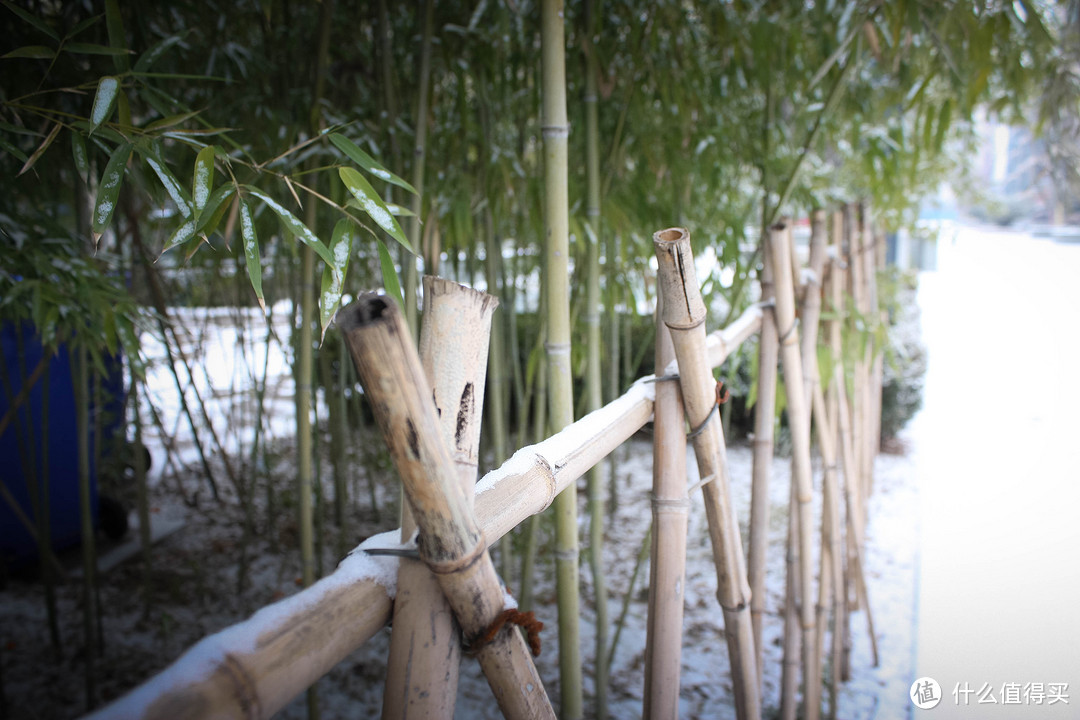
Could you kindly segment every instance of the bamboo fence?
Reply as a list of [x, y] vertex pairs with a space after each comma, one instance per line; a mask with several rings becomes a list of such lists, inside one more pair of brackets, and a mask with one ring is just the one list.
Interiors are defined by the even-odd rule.
[[[565, 490], [653, 418], [654, 422], [653, 520], [643, 715], [652, 719], [677, 717], [688, 494], [685, 470], [686, 420], [689, 424], [699, 466], [732, 670], [733, 695], [738, 718], [761, 717], [761, 626], [765, 613], [763, 533], [775, 413], [777, 360], [782, 359], [793, 443], [791, 606], [799, 621], [787, 638], [802, 650], [795, 661], [803, 679], [802, 718], [820, 715], [825, 624], [832, 620], [830, 717], [836, 717], [835, 682], [844, 676], [850, 652], [849, 614], [857, 602], [865, 610], [875, 657], [876, 648], [861, 562], [865, 532], [866, 457], [873, 458], [880, 408], [874, 353], [855, 358], [856, 396], [848, 399], [843, 334], [852, 321], [843, 317], [846, 289], [865, 288], [881, 252], [834, 253], [826, 263], [824, 214], [814, 216], [809, 273], [799, 273], [786, 229], [770, 230], [761, 275], [762, 299], [724, 329], [707, 336], [688, 235], [682, 228], [654, 235], [659, 265], [656, 376], [637, 380], [624, 394], [540, 442], [521, 449], [474, 485], [488, 335], [495, 298], [425, 278], [425, 319], [420, 354], [397, 307], [381, 296], [366, 295], [340, 313], [338, 320], [405, 487], [409, 507], [402, 528], [370, 538], [346, 557], [334, 572], [310, 587], [197, 644], [168, 668], [92, 718], [269, 718], [395, 617], [383, 710], [385, 718], [417, 713], [427, 717], [452, 716], [457, 659], [464, 641], [473, 648], [506, 717], [555, 717], [523, 637], [498, 621], [510, 603], [485, 549], [526, 519], [543, 511]], [[725, 445], [711, 370], [755, 334], [761, 337], [748, 570], [728, 487]], [[822, 516], [811, 517], [810, 421], [812, 417], [824, 468]], [[817, 325], [823, 296], [829, 305], [825, 334], [832, 372], [823, 380], [817, 368]], [[833, 217], [833, 242], [857, 236], [852, 207]], [[821, 527], [817, 603], [813, 602], [814, 529]], [[434, 630], [439, 652], [415, 634]], [[802, 328], [796, 328], [796, 294], [801, 294]]]

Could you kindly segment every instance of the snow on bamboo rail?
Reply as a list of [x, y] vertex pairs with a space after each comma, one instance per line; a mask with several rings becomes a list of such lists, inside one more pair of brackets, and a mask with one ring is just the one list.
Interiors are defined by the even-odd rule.
[[[390, 618], [399, 564], [397, 557], [367, 555], [365, 549], [400, 547], [400, 528], [371, 537], [351, 552], [332, 574], [297, 594], [261, 609], [248, 619], [198, 641], [174, 663], [120, 699], [88, 716], [88, 720], [141, 719], [180, 720], [199, 718], [269, 718], [374, 635]], [[525, 519], [545, 509], [559, 491], [575, 481], [649, 421], [653, 411], [654, 385], [647, 376], [636, 381], [625, 394], [539, 443], [522, 448], [502, 466], [486, 474], [476, 486], [475, 513], [488, 542], [493, 543]], [[727, 328], [709, 334], [706, 348], [709, 364], [717, 367], [743, 342], [761, 330], [763, 309], [754, 304]], [[670, 364], [663, 374], [673, 374], [677, 368]]]

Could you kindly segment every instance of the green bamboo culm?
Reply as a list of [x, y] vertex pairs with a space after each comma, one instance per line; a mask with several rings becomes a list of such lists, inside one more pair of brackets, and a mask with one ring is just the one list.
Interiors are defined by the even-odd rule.
[[[544, 199], [546, 262], [545, 284], [548, 304], [548, 335], [546, 350], [548, 368], [549, 416], [552, 431], [556, 432], [573, 422], [568, 257], [569, 253], [568, 192], [568, 127], [566, 104], [564, 9], [562, 0], [544, 0], [542, 7], [542, 83], [544, 170]], [[561, 717], [565, 720], [574, 720], [583, 716], [583, 698], [579, 630], [577, 494], [576, 485], [572, 484], [554, 500], [556, 547], [556, 574], [558, 605]]]
[[[313, 362], [313, 325], [316, 316], [314, 255], [310, 245], [304, 244], [301, 248], [301, 271], [300, 283], [301, 305], [296, 394], [297, 400], [298, 497], [302, 583], [306, 588], [315, 582], [315, 556], [313, 490], [314, 481], [312, 464], [313, 452], [313, 429], [311, 425]], [[319, 108], [325, 85], [326, 68], [328, 64], [330, 31], [333, 6], [332, 0], [324, 0], [321, 7], [314, 89], [312, 99], [310, 120], [311, 132], [318, 133], [320, 123]], [[309, 720], [318, 720], [320, 714], [316, 684], [307, 690], [307, 708]], [[311, 201], [306, 208], [306, 225], [310, 228], [317, 228], [317, 204]]]
[[[421, 220], [424, 185], [424, 168], [426, 157], [427, 120], [429, 113], [429, 104], [431, 65], [431, 52], [434, 21], [434, 0], [427, 0], [425, 4], [420, 57], [419, 85], [417, 93], [417, 103], [414, 121], [415, 141], [411, 182], [416, 191], [412, 199], [412, 217], [408, 218], [407, 232], [409, 241], [414, 250], [421, 248]], [[417, 303], [417, 291], [418, 283], [415, 256], [404, 248], [400, 254], [404, 278], [405, 316], [415, 341], [419, 338]]]
[[[587, 367], [586, 376], [587, 411], [592, 412], [602, 407], [600, 300], [600, 268], [601, 184], [599, 170], [599, 141], [597, 84], [598, 64], [591, 43], [595, 22], [594, 0], [586, 0], [584, 10], [585, 40], [585, 79], [584, 94], [586, 137], [586, 235], [587, 243], [586, 282]], [[603, 564], [604, 504], [602, 492], [602, 471], [598, 464], [588, 472], [588, 493], [590, 520], [589, 557], [595, 596], [595, 717], [599, 720], [607, 719], [607, 687], [608, 683], [607, 640], [608, 617], [607, 608], [607, 593]]]
[[94, 665], [97, 654], [97, 637], [95, 628], [96, 608], [95, 578], [96, 564], [96, 555], [91, 490], [89, 430], [89, 361], [86, 348], [80, 345], [70, 351], [75, 399], [78, 468], [83, 572], [83, 618], [85, 671], [84, 686], [87, 711], [95, 706], [95, 678]]

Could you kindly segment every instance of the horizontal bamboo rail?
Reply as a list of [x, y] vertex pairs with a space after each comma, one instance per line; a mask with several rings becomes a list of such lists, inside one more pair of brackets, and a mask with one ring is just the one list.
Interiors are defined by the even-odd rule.
[[[334, 572], [305, 590], [256, 612], [252, 617], [198, 641], [174, 663], [120, 699], [87, 717], [96, 720], [132, 719], [183, 720], [199, 718], [270, 718], [389, 622], [399, 563], [394, 557], [369, 555], [364, 551], [373, 548], [400, 548], [400, 528], [371, 537], [355, 549]], [[539, 443], [520, 449], [506, 464], [484, 476], [476, 486], [475, 514], [488, 543], [493, 543], [526, 518], [545, 510], [560, 491], [571, 484], [647, 423], [652, 415], [654, 396], [652, 378], [640, 378], [625, 394]], [[763, 309], [752, 305], [732, 325], [708, 335], [706, 349], [709, 365], [718, 366], [743, 342], [761, 329]], [[663, 373], [672, 375], [677, 369], [673, 363]]]

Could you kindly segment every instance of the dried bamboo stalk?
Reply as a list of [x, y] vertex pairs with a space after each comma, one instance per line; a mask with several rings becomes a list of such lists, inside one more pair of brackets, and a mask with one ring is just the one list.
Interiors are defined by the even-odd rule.
[[[458, 483], [471, 505], [474, 485], [477, 479], [479, 440], [492, 314], [499, 303], [495, 297], [447, 280], [425, 275], [423, 319], [420, 340], [420, 359], [432, 390], [444, 443], [452, 448]], [[422, 563], [406, 562], [399, 569], [383, 701], [382, 716], [387, 720], [411, 715], [428, 718], [452, 718], [454, 714], [462, 640], [452, 612], [434, 574]], [[402, 520], [401, 541], [409, 540], [416, 525], [406, 505]]]
[[[396, 558], [365, 556], [364, 548], [390, 546], [402, 535], [398, 529], [368, 539], [330, 575], [309, 588], [260, 611], [253, 616], [199, 642], [165, 670], [92, 716], [96, 720], [120, 717], [153, 720], [193, 720], [207, 716], [238, 719], [269, 718], [379, 631], [390, 619], [398, 565]], [[571, 484], [640, 429], [652, 417], [654, 384], [643, 377], [621, 396], [540, 443], [524, 447], [502, 466], [484, 476], [476, 486], [475, 511], [485, 536], [492, 543], [529, 517], [543, 511], [562, 488]], [[710, 364], [717, 365], [762, 326], [762, 308], [753, 305], [726, 329], [711, 333], [707, 340]]]
[[[466, 493], [460, 488], [452, 454], [442, 436], [431, 391], [403, 316], [395, 303], [385, 297], [368, 292], [340, 312], [338, 318], [358, 372], [400, 476], [419, 530], [418, 546], [421, 558], [436, 576], [468, 643], [483, 637], [504, 608], [505, 594], [486, 548], [486, 542]], [[486, 644], [479, 648], [476, 655], [502, 712], [506, 718], [555, 718], [553, 711], [522, 635], [506, 625]]]
[[[766, 602], [766, 559], [769, 537], [770, 484], [774, 447], [775, 413], [777, 392], [778, 336], [774, 313], [770, 310], [763, 319], [759, 339], [758, 386], [754, 425], [750, 522], [749, 526], [748, 577], [751, 590], [751, 615], [755, 644], [759, 692], [763, 684], [763, 659], [762, 624]], [[774, 300], [773, 275], [767, 242], [762, 240], [763, 265], [759, 280], [762, 303], [770, 303]]]
[[[801, 353], [808, 401], [811, 405], [823, 467], [823, 500], [819, 573], [819, 589], [816, 620], [816, 646], [820, 655], [824, 647], [824, 634], [829, 608], [833, 608], [835, 617], [839, 618], [842, 611], [834, 606], [833, 591], [842, 587], [839, 562], [841, 549], [840, 541], [837, 465], [835, 437], [830, 425], [818, 365], [818, 330], [821, 311], [822, 285], [826, 255], [826, 215], [822, 209], [813, 213], [809, 255], [809, 275], [802, 308], [803, 329]], [[833, 682], [830, 693], [831, 707], [835, 712], [836, 686]], [[817, 688], [821, 686], [820, 664], [819, 675], [812, 680]]]
[[[678, 718], [687, 533], [689, 505], [686, 469], [686, 442], [683, 404], [678, 383], [660, 381], [655, 389], [653, 447], [653, 482], [652, 503], [653, 523], [647, 627], [643, 717], [655, 720]], [[663, 298], [658, 296], [655, 367], [663, 368], [676, 359], [670, 333], [661, 320]]]
[[700, 430], [693, 440], [700, 476], [704, 481], [703, 494], [718, 577], [718, 599], [723, 610], [737, 718], [761, 718], [761, 709], [749, 604], [750, 592], [737, 520], [730, 497], [726, 450], [720, 422], [713, 417], [717, 402], [716, 386], [707, 360], [704, 323], [706, 314], [695, 272], [688, 231], [681, 227], [654, 233], [654, 245], [658, 261], [658, 287], [664, 298], [664, 322], [670, 330], [678, 365], [687, 418], [693, 428]]
[[801, 595], [800, 611], [804, 688], [803, 717], [807, 720], [816, 720], [819, 714], [821, 688], [811, 681], [818, 677], [820, 660], [815, 644], [816, 637], [814, 608], [809, 599], [813, 592], [812, 541], [813, 521], [811, 511], [812, 484], [811, 479], [809, 414], [805, 396], [798, 330], [795, 324], [795, 300], [790, 263], [789, 237], [784, 226], [772, 227], [770, 239], [776, 284], [776, 318], [780, 339], [780, 353], [783, 366], [788, 408], [788, 417], [792, 440], [792, 482], [795, 488], [797, 504], [792, 510], [797, 516], [800, 585]]
[[[830, 343], [833, 360], [833, 380], [830, 386], [831, 417], [829, 423], [839, 446], [839, 456], [845, 479], [843, 494], [846, 520], [847, 555], [842, 596], [838, 600], [846, 608], [842, 614], [843, 626], [840, 633], [839, 648], [834, 648], [834, 656], [841, 654], [839, 669], [834, 669], [834, 674], [845, 680], [850, 676], [850, 661], [851, 639], [848, 611], [856, 605], [848, 600], [853, 589], [857, 601], [865, 608], [875, 666], [877, 661], [876, 637], [862, 567], [861, 556], [864, 545], [864, 529], [862, 487], [855, 458], [854, 441], [846, 389], [842, 341], [842, 329], [844, 325], [843, 292], [845, 285], [845, 264], [838, 254], [833, 261], [829, 276], [828, 288], [834, 314], [829, 324]], [[839, 248], [839, 233], [835, 240]]]

